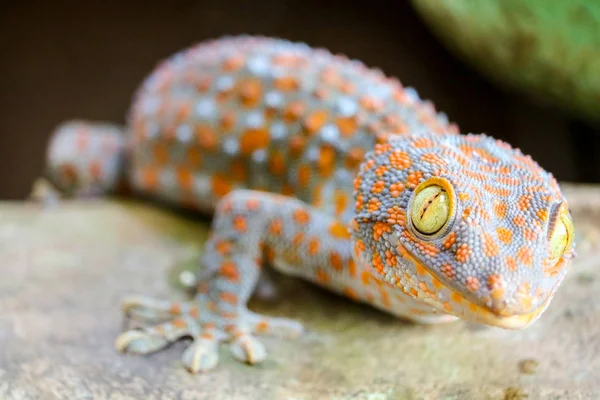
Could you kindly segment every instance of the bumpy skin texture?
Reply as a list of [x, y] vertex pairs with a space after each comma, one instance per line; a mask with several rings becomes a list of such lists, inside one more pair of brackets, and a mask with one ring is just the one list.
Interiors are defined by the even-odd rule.
[[[84, 192], [114, 191], [125, 176], [134, 191], [164, 199], [182, 206], [215, 213], [211, 238], [206, 245], [196, 299], [184, 304], [136, 296], [124, 300], [125, 312], [150, 326], [121, 333], [116, 344], [119, 350], [140, 353], [152, 352], [185, 335], [195, 340], [182, 356], [185, 367], [194, 372], [210, 369], [217, 363], [217, 344], [227, 340], [235, 357], [252, 364], [265, 358], [267, 352], [253, 334], [267, 333], [293, 337], [303, 330], [297, 322], [255, 315], [245, 305], [259, 282], [263, 263], [415, 322], [430, 323], [462, 319], [510, 328], [523, 328], [537, 319], [546, 308], [564, 276], [573, 253], [572, 234], [566, 201], [552, 176], [519, 151], [483, 135], [458, 136], [458, 129], [429, 103], [419, 99], [415, 91], [358, 62], [301, 44], [268, 38], [236, 37], [204, 43], [171, 57], [155, 70], [139, 89], [123, 136], [115, 126], [68, 122], [58, 128], [49, 151], [49, 174], [58, 186]], [[423, 226], [436, 226], [436, 231], [423, 233]]]

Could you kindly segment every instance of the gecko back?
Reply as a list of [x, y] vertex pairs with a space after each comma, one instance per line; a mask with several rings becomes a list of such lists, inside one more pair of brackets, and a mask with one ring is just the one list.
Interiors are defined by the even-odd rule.
[[[299, 43], [276, 39], [242, 36], [206, 42], [176, 54], [161, 63], [143, 83], [136, 94], [128, 119], [125, 138], [116, 137], [117, 126], [66, 123], [59, 128], [54, 136], [68, 136], [74, 139], [54, 140], [49, 153], [51, 170], [55, 183], [65, 173], [80, 186], [102, 183], [101, 190], [110, 189], [120, 176], [118, 169], [127, 166], [128, 181], [136, 191], [156, 196], [181, 205], [211, 212], [220, 198], [235, 188], [256, 189], [293, 196], [347, 221], [352, 214], [352, 181], [365, 153], [373, 147], [378, 135], [419, 132], [457, 133], [456, 127], [448, 122], [445, 114], [437, 113], [430, 102], [421, 101], [413, 89], [404, 87], [396, 80], [385, 77], [381, 71], [368, 68], [359, 62]], [[111, 138], [113, 153], [82, 150], [82, 142], [93, 142], [107, 136]]]

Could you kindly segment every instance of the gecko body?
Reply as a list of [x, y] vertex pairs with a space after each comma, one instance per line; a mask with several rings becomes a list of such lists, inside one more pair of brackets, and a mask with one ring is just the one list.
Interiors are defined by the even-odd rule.
[[57, 127], [48, 151], [49, 177], [64, 191], [101, 193], [116, 191], [125, 184], [140, 193], [214, 215], [212, 233], [205, 247], [202, 273], [194, 300], [186, 304], [136, 295], [123, 301], [126, 313], [148, 324], [147, 328], [123, 332], [116, 341], [117, 349], [135, 353], [154, 352], [185, 335], [195, 339], [183, 354], [183, 363], [191, 372], [204, 371], [216, 366], [218, 343], [229, 342], [234, 357], [253, 364], [267, 357], [256, 333], [297, 336], [303, 327], [293, 320], [263, 316], [247, 310], [246, 304], [260, 280], [262, 265], [269, 265], [286, 274], [306, 279], [357, 301], [368, 303], [393, 315], [424, 324], [461, 319], [518, 330], [531, 324], [544, 312], [565, 275], [573, 253], [573, 229], [567, 203], [552, 175], [518, 150], [485, 135], [459, 135], [457, 127], [409, 88], [362, 63], [302, 44], [277, 39], [243, 36], [208, 41], [172, 56], [158, 66], [137, 91], [126, 127], [72, 120]]

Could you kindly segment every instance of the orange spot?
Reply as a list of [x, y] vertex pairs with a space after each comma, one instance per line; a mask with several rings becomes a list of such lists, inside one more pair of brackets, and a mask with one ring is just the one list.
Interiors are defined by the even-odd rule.
[[406, 224], [406, 214], [404, 210], [399, 207], [399, 206], [396, 205], [387, 210], [388, 214], [387, 224], [397, 224], [401, 226], [405, 226]]
[[286, 170], [286, 163], [284, 155], [279, 151], [277, 151], [272, 153], [269, 159], [269, 172], [276, 176], [281, 176], [285, 174]]
[[232, 251], [232, 246], [230, 242], [228, 241], [223, 240], [221, 241], [220, 241], [215, 244], [215, 248], [218, 253], [223, 256], [228, 254]]
[[513, 258], [515, 257], [507, 256], [505, 262], [508, 269], [512, 271], [516, 271], [517, 269], [517, 261]]
[[391, 185], [390, 186], [390, 195], [394, 198], [395, 198], [399, 197], [404, 190], [405, 188], [404, 184], [403, 184], [400, 182], [399, 182]]
[[267, 331], [269, 327], [267, 322], [265, 321], [261, 321], [257, 323], [255, 327], [256, 332], [263, 333]]
[[364, 158], [364, 154], [365, 154], [364, 150], [360, 148], [351, 148], [348, 153], [346, 160], [346, 164], [347, 168], [352, 169], [358, 167]]
[[374, 252], [372, 256], [372, 263], [374, 268], [379, 274], [383, 275], [384, 273], [384, 265], [378, 253]]
[[299, 247], [302, 243], [304, 239], [304, 233], [300, 232], [297, 232], [292, 241], [292, 243], [295, 247]]
[[381, 193], [385, 188], [385, 183], [383, 180], [379, 180], [374, 183], [371, 189], [372, 192], [377, 193]]
[[330, 278], [326, 271], [321, 268], [318, 268], [315, 275], [317, 281], [322, 284], [327, 284], [330, 280]]
[[305, 145], [305, 140], [302, 136], [294, 135], [289, 138], [289, 152], [292, 157], [296, 157], [300, 155], [304, 149]]
[[396, 150], [389, 156], [389, 162], [391, 167], [395, 169], [400, 170], [410, 167], [413, 164], [407, 152]]
[[243, 81], [240, 85], [240, 98], [243, 105], [247, 107], [253, 107], [257, 106], [261, 98], [262, 94], [262, 85], [260, 80], [256, 79], [248, 79], [250, 80]]
[[282, 91], [291, 91], [298, 90], [299, 86], [299, 84], [295, 77], [287, 76], [285, 77], [277, 78], [274, 82], [274, 86], [278, 89]]
[[466, 286], [469, 290], [473, 291], [477, 291], [479, 289], [480, 285], [479, 281], [476, 277], [468, 276], [466, 279]]
[[187, 148], [187, 153], [186, 158], [188, 165], [193, 168], [197, 168], [201, 166], [201, 162], [202, 162], [200, 150], [198, 147], [194, 146]]
[[357, 240], [356, 241], [354, 247], [354, 252], [357, 257], [360, 257], [365, 250], [366, 248], [364, 242], [359, 239]]
[[443, 245], [446, 249], [450, 249], [452, 246], [456, 241], [456, 234], [455, 232], [451, 232], [444, 241], [443, 244]]
[[220, 275], [229, 280], [235, 282], [239, 281], [239, 275], [238, 270], [236, 264], [230, 261], [226, 261], [220, 266], [219, 271], [219, 275]]
[[456, 260], [462, 263], [468, 262], [467, 261], [471, 253], [471, 251], [467, 243], [462, 243], [459, 247], [456, 253]]
[[500, 241], [505, 244], [510, 244], [512, 241], [513, 232], [506, 228], [500, 227], [496, 229], [497, 234]]
[[310, 219], [309, 213], [306, 210], [302, 209], [298, 209], [294, 211], [293, 216], [294, 220], [300, 225], [304, 225], [308, 223]]
[[484, 233], [483, 236], [483, 240], [484, 254], [488, 257], [492, 257], [498, 255], [499, 251], [499, 247], [498, 245], [493, 238], [489, 233]]
[[463, 299], [463, 298], [459, 293], [455, 292], [454, 291], [451, 295], [451, 300], [456, 303], [461, 303]]
[[274, 235], [278, 236], [282, 234], [283, 228], [283, 224], [282, 220], [278, 219], [274, 219], [271, 223], [269, 227], [269, 232]]
[[352, 116], [353, 117], [341, 117], [336, 119], [336, 125], [341, 134], [346, 137], [350, 136], [356, 131], [357, 127], [357, 121], [356, 117]]
[[310, 113], [305, 120], [304, 125], [306, 129], [310, 134], [315, 133], [320, 130], [327, 120], [328, 118], [328, 112], [325, 110], [317, 110]]
[[335, 190], [334, 195], [335, 215], [338, 216], [342, 215], [346, 209], [348, 204], [348, 198], [343, 190]]
[[407, 181], [407, 186], [411, 188], [415, 188], [419, 183], [423, 176], [423, 173], [420, 171], [412, 171], [408, 174]]
[[321, 176], [326, 177], [330, 176], [333, 172], [335, 164], [335, 160], [336, 154], [335, 149], [331, 146], [327, 145], [323, 145], [320, 149], [318, 162], [317, 163], [318, 169]]
[[234, 112], [230, 111], [225, 111], [221, 117], [219, 121], [219, 128], [221, 132], [226, 133], [224, 132], [229, 132], [235, 126], [236, 120], [236, 116]]
[[347, 226], [338, 221], [336, 221], [331, 224], [329, 228], [329, 232], [334, 238], [339, 239], [347, 239], [351, 237], [351, 235]]
[[247, 222], [245, 217], [241, 216], [235, 216], [233, 219], [233, 224], [236, 231], [241, 232], [246, 232], [247, 230]]
[[351, 277], [355, 277], [356, 275], [356, 265], [353, 259], [351, 257], [348, 261], [348, 268], [349, 274]]
[[177, 167], [177, 178], [179, 185], [183, 190], [187, 191], [191, 191], [193, 188], [193, 176], [189, 169], [181, 167]]
[[238, 300], [237, 296], [235, 294], [228, 292], [222, 292], [219, 297], [221, 301], [228, 302], [226, 303], [236, 304]]
[[169, 312], [174, 315], [182, 314], [181, 313], [181, 306], [178, 302], [172, 304]]
[[507, 213], [507, 205], [505, 202], [496, 200], [494, 203], [494, 212], [497, 217], [501, 219], [505, 218]]
[[366, 270], [362, 272], [361, 276], [361, 280], [362, 284], [366, 286], [370, 285], [371, 279], [372, 279], [372, 275], [367, 271]]
[[525, 226], [526, 222], [525, 218], [521, 215], [518, 215], [513, 218], [513, 223], [518, 226]]
[[522, 246], [518, 249], [517, 254], [517, 259], [523, 264], [530, 267], [533, 262], [533, 254], [531, 249], [525, 246]]
[[525, 211], [529, 209], [531, 205], [531, 201], [533, 197], [533, 195], [529, 194], [527, 194], [520, 197], [517, 203], [518, 208], [521, 210]]
[[548, 220], [549, 214], [548, 215], [548, 210], [544, 209], [541, 209], [537, 211], [536, 214], [540, 220], [544, 222]]
[[158, 171], [156, 168], [148, 166], [142, 170], [142, 183], [144, 188], [149, 189], [156, 189], [158, 186]]
[[373, 238], [376, 242], [380, 239], [383, 234], [383, 233], [390, 232], [391, 229], [389, 225], [385, 223], [381, 222], [376, 222], [373, 227]]
[[244, 57], [241, 55], [235, 55], [230, 57], [229, 57], [225, 60], [224, 61], [222, 65], [222, 70], [225, 72], [232, 72], [237, 70], [241, 68], [245, 63]]
[[311, 173], [310, 168], [307, 164], [302, 164], [298, 169], [298, 182], [301, 187], [306, 187], [309, 185], [310, 181], [310, 177]]
[[440, 270], [447, 278], [452, 279], [454, 278], [454, 269], [452, 265], [450, 264], [446, 264], [442, 266]]
[[155, 161], [158, 165], [163, 165], [169, 162], [169, 155], [168, 150], [164, 142], [159, 142], [154, 146], [153, 151], [153, 157]]
[[182, 319], [178, 318], [173, 320], [172, 321], [171, 323], [173, 327], [178, 328], [183, 328], [187, 327], [187, 323]]
[[289, 123], [297, 121], [305, 112], [305, 108], [304, 104], [298, 101], [295, 101], [288, 104], [285, 109], [283, 113], [283, 117], [285, 122]]
[[375, 172], [378, 177], [382, 177], [388, 169], [388, 168], [386, 165], [382, 165], [378, 167], [377, 168]]
[[212, 183], [212, 191], [216, 196], [221, 197], [227, 194], [231, 189], [231, 185], [228, 178], [222, 174], [214, 174], [211, 179]]
[[358, 295], [354, 290], [349, 287], [345, 287], [343, 290], [343, 294], [347, 297], [351, 299], [356, 301], [359, 300], [359, 296]]
[[308, 243], [308, 246], [307, 251], [309, 255], [316, 255], [318, 252], [320, 247], [320, 243], [318, 238], [311, 238]]
[[445, 166], [447, 163], [436, 154], [434, 153], [425, 153], [421, 158], [422, 161], [432, 164], [440, 166]]
[[374, 212], [376, 211], [380, 208], [381, 204], [376, 198], [371, 198], [368, 203], [368, 209], [370, 212]]
[[243, 182], [247, 181], [247, 175], [248, 171], [243, 159], [240, 157], [233, 160], [229, 167], [230, 171], [230, 176], [234, 181]]
[[95, 180], [99, 180], [101, 178], [102, 172], [102, 166], [100, 162], [98, 161], [92, 161], [90, 164], [89, 169], [91, 177]]
[[253, 152], [258, 149], [263, 149], [268, 146], [270, 141], [270, 137], [268, 131], [264, 128], [252, 129], [248, 129], [241, 135], [240, 140], [240, 150], [242, 154], [249, 155]]
[[362, 107], [366, 110], [370, 112], [375, 112], [381, 110], [384, 106], [383, 102], [375, 98], [367, 96], [365, 96], [360, 98], [359, 102]]
[[201, 147], [208, 151], [212, 151], [216, 150], [218, 143], [218, 138], [216, 134], [212, 128], [208, 126], [204, 125], [197, 125], [195, 128], [195, 132], [196, 136]]
[[413, 142], [413, 146], [417, 148], [429, 148], [434, 146], [434, 144], [432, 140], [427, 138], [418, 138]]
[[341, 256], [336, 252], [331, 252], [329, 258], [330, 263], [333, 269], [337, 271], [341, 271], [343, 268], [343, 264]]

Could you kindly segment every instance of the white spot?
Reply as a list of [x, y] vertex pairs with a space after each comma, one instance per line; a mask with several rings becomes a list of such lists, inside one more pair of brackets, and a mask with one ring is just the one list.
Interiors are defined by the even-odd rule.
[[173, 170], [169, 169], [164, 169], [161, 171], [160, 178], [160, 182], [163, 187], [165, 187], [170, 188], [174, 186], [175, 180], [175, 174]]
[[214, 115], [216, 111], [216, 106], [213, 99], [201, 99], [196, 105], [195, 109], [196, 113], [199, 117], [208, 119]]
[[270, 107], [273, 108], [278, 108], [282, 106], [284, 102], [284, 97], [280, 92], [274, 91], [269, 91], [265, 96], [265, 104]]
[[151, 139], [156, 138], [159, 134], [159, 128], [158, 124], [154, 121], [150, 121], [146, 126], [146, 131], [145, 133], [147, 138]]
[[274, 140], [280, 140], [284, 139], [287, 131], [287, 129], [284, 123], [280, 122], [275, 122], [277, 123], [272, 124], [270, 131], [271, 137]]
[[257, 128], [261, 127], [264, 123], [264, 118], [261, 112], [257, 111], [251, 113], [249, 113], [246, 118], [246, 123], [248, 127], [253, 128]]
[[270, 65], [269, 60], [265, 57], [260, 56], [256, 56], [249, 60], [247, 64], [249, 71], [258, 76], [264, 76], [268, 74]]
[[216, 80], [215, 85], [218, 91], [225, 91], [231, 89], [234, 85], [234, 81], [233, 77], [229, 76], [221, 76]]
[[324, 126], [323, 126], [321, 130], [320, 129], [320, 134], [324, 141], [330, 142], [332, 143], [336, 142], [339, 136], [339, 132], [338, 127], [332, 124], [328, 124]]
[[233, 138], [230, 138], [223, 142], [223, 149], [226, 153], [230, 155], [236, 155], [239, 149], [239, 144], [237, 140]]
[[342, 116], [348, 117], [357, 113], [358, 107], [357, 103], [353, 100], [347, 97], [340, 97], [337, 102], [336, 107], [337, 112]]
[[319, 149], [316, 147], [312, 147], [307, 150], [306, 157], [309, 161], [315, 162], [318, 160], [319, 156]]
[[187, 271], [182, 271], [179, 276], [179, 282], [185, 287], [191, 288], [192, 287], [197, 284], [196, 283], [196, 278], [194, 274], [190, 271], [186, 270]]
[[267, 152], [263, 149], [258, 149], [260, 150], [255, 150], [252, 154], [252, 158], [254, 162], [259, 163], [264, 163], [266, 160], [267, 156]]
[[192, 138], [192, 130], [190, 126], [186, 124], [184, 125], [179, 125], [176, 129], [176, 135], [179, 141], [183, 143], [188, 143]]
[[150, 97], [146, 97], [142, 102], [140, 107], [142, 114], [148, 116], [152, 115], [156, 113], [159, 107], [159, 100], [156, 96], [152, 96]]
[[209, 177], [205, 175], [201, 175], [199, 176], [195, 176], [194, 179], [194, 192], [200, 195], [201, 196], [206, 196], [206, 194], [211, 193], [212, 188], [211, 187], [211, 181]]
[[413, 102], [417, 102], [421, 99], [420, 98], [417, 92], [414, 88], [410, 87], [406, 87], [405, 90], [405, 95]]

